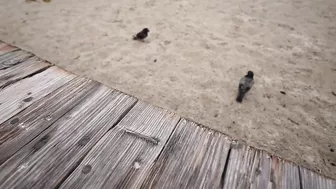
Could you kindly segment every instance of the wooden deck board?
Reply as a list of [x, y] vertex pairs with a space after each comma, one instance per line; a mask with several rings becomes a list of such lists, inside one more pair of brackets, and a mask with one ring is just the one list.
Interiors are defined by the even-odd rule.
[[123, 94], [119, 92], [110, 90], [106, 87], [102, 86], [68, 113], [49, 127], [35, 139], [22, 148], [4, 163], [0, 166], [0, 178], [4, 178], [0, 182], [0, 188], [53, 188], [58, 186], [71, 172], [105, 133], [114, 126], [135, 103], [136, 99]]
[[13, 66], [22, 62], [33, 56], [34, 55], [30, 53], [22, 50], [18, 50], [16, 51], [15, 51], [1, 55], [0, 58], [0, 70], [5, 69], [9, 67]]
[[14, 51], [16, 50], [20, 50], [18, 48], [5, 43], [1, 41], [0, 42], [0, 56]]
[[84, 99], [87, 95], [92, 93], [99, 85], [97, 82], [82, 78], [76, 78], [74, 79], [47, 96], [34, 103], [26, 109], [0, 125], [0, 166], [9, 157], [33, 139], [39, 134], [46, 129], [53, 123], [70, 110], [77, 104]]
[[247, 188], [254, 189], [270, 188], [283, 189], [300, 189], [300, 183], [299, 172], [298, 167], [290, 163], [285, 163], [281, 160], [275, 157], [271, 157], [265, 152], [248, 147], [242, 144], [234, 144], [229, 157], [227, 171], [225, 175], [224, 184], [224, 189], [232, 189], [230, 188], [243, 189]]
[[76, 77], [75, 76], [55, 67], [51, 67], [45, 71], [32, 77], [26, 79], [9, 86], [2, 90], [0, 90], [0, 124], [7, 120], [27, 107], [41, 98], [47, 95], [71, 80]]
[[60, 188], [119, 188], [138, 188], [144, 180], [155, 160], [158, 156], [176, 125], [179, 119], [179, 116], [152, 106], [140, 101], [123, 119], [116, 127], [107, 133], [104, 137], [92, 150], [69, 178], [64, 183]]
[[302, 189], [336, 189], [336, 181], [324, 177], [305, 168], [300, 167], [301, 180], [302, 184]]
[[225, 136], [202, 127], [197, 126], [195, 123], [182, 119], [152, 169], [150, 174], [142, 186], [142, 188], [220, 188], [222, 176], [224, 170], [227, 157], [230, 146], [230, 141]]
[[[290, 162], [287, 162], [283, 160], [280, 161], [277, 157], [273, 157], [272, 159], [273, 163], [273, 168], [275, 171], [275, 175], [276, 187], [282, 189], [288, 189], [286, 188], [293, 189], [300, 189], [300, 180], [299, 167], [296, 165]], [[278, 166], [278, 170], [277, 168]]]
[[253, 167], [254, 168], [253, 164], [255, 156], [256, 151], [249, 148], [241, 144], [232, 144], [233, 147], [230, 152], [228, 159], [227, 169], [225, 175], [224, 182], [224, 189], [229, 189], [233, 188], [242, 189], [247, 188], [250, 184], [249, 178], [252, 172]]
[[0, 88], [4, 88], [4, 87], [17, 81], [21, 79], [31, 75], [47, 68], [51, 66], [51, 65], [38, 59], [37, 57], [32, 57], [28, 59], [22, 64], [19, 64], [14, 66], [7, 69], [0, 70]]

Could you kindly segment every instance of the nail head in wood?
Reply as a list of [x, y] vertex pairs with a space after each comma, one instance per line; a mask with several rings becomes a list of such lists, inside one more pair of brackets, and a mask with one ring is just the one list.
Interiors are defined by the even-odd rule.
[[29, 98], [26, 98], [22, 101], [26, 102], [29, 102], [33, 100], [33, 97], [27, 97]]
[[11, 120], [10, 123], [11, 124], [13, 125], [18, 123], [20, 121], [19, 118], [15, 118]]
[[92, 166], [90, 165], [85, 165], [82, 170], [82, 173], [87, 174], [92, 170]]
[[84, 146], [90, 141], [90, 137], [89, 136], [85, 136], [79, 140], [78, 143], [79, 146]]
[[47, 115], [47, 117], [46, 115], [44, 119], [47, 121], [49, 121], [53, 118], [52, 117], [51, 115]]

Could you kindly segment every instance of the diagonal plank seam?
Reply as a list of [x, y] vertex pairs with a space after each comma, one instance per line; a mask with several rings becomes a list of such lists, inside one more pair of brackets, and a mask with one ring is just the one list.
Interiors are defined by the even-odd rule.
[[[107, 131], [101, 138], [103, 138], [106, 134], [108, 132], [120, 123], [123, 119], [134, 107], [138, 102], [139, 101], [138, 99], [134, 97], [135, 98], [135, 102], [122, 113], [114, 125], [110, 127]], [[121, 92], [117, 90], [114, 91], [119, 92], [122, 94], [126, 94], [122, 92]], [[127, 94], [125, 95], [127, 95], [130, 96]]]
[[[92, 87], [92, 90], [90, 90], [84, 95], [76, 101], [75, 102], [72, 107], [62, 113], [61, 116], [60, 116], [55, 119], [50, 119], [52, 120], [49, 125], [49, 126], [40, 131], [35, 137], [27, 141], [27, 143], [16, 150], [11, 156], [27, 145], [32, 141], [39, 137], [40, 134], [46, 131], [49, 127], [60, 119], [66, 114], [75, 108], [79, 103], [87, 98], [93, 93], [95, 89], [99, 88], [100, 85], [96, 85]], [[22, 112], [29, 108], [35, 106], [33, 105], [39, 104], [49, 98], [49, 96], [53, 96], [53, 93], [51, 93], [49, 94], [35, 102], [18, 113], [12, 117], [7, 120], [11, 120], [14, 116], [15, 117]], [[64, 84], [64, 85], [54, 91], [57, 91], [68, 84], [69, 83], [74, 80], [78, 78], [77, 77], [67, 83]], [[0, 157], [0, 165], [6, 161], [7, 160], [2, 160]], [[38, 107], [35, 107], [35, 109], [38, 109]]]
[[[137, 104], [138, 100], [136, 97], [134, 103], [123, 112], [119, 117], [115, 124], [112, 125], [102, 136], [96, 143], [96, 144], [91, 147], [76, 163], [72, 169], [62, 178], [55, 187], [55, 189], [56, 189], [60, 188], [64, 181], [68, 179], [68, 178], [77, 168], [86, 157], [92, 150], [100, 140], [102, 140], [107, 133], [122, 121], [122, 120], [133, 108], [136, 104]], [[118, 90], [117, 92], [119, 92]], [[124, 94], [123, 92], [122, 94]]]
[[52, 68], [52, 65], [48, 65], [50, 66], [45, 67], [30, 74], [24, 77], [16, 79], [15, 80], [9, 81], [2, 86], [1, 85], [0, 89], [4, 89], [4, 88], [8, 87], [8, 86], [20, 81], [28, 78], [33, 77], [33, 76], [43, 72], [44, 71], [50, 68], [51, 66]]
[[[0, 67], [0, 70], [5, 70], [10, 68], [10, 67], [21, 63], [29, 59], [30, 58], [34, 57], [34, 55], [30, 53], [30, 54], [23, 58], [21, 58], [13, 63], [12, 65], [11, 63], [11, 66], [8, 66]], [[6, 60], [5, 63], [6, 65]]]
[[299, 182], [300, 189], [303, 189], [302, 177], [301, 173], [302, 174], [300, 169], [298, 166], [298, 170]]
[[[145, 177], [146, 179], [144, 179], [140, 187], [142, 189], [144, 189], [144, 185], [146, 180], [148, 179], [147, 178], [151, 173], [151, 171], [156, 163], [158, 161], [162, 154], [165, 150], [167, 147], [167, 145], [176, 131], [177, 125], [179, 125], [179, 124], [182, 120], [181, 116], [175, 125], [173, 129], [165, 143], [161, 150], [155, 159], [150, 167], [148, 172], [146, 176]], [[156, 179], [151, 180], [154, 182], [155, 180]]]
[[[22, 49], [16, 48], [18, 49], [14, 49], [3, 54], [1, 54], [1, 56], [6, 55], [10, 53], [12, 53], [20, 50]], [[1, 44], [1, 40], [0, 42]]]
[[220, 188], [224, 188], [225, 184], [225, 179], [228, 167], [229, 162], [229, 158], [231, 154], [232, 147], [230, 144], [230, 148], [229, 148], [225, 164], [223, 170], [221, 177]]
[[[32, 105], [30, 105], [26, 107], [17, 112], [16, 114], [3, 121], [2, 123], [11, 119], [12, 119], [18, 114], [22, 112], [28, 108], [30, 106]], [[57, 90], [65, 85], [78, 77], [78, 76], [75, 77], [66, 82], [62, 85], [58, 87], [46, 95], [53, 93], [51, 92], [53, 92]], [[39, 74], [46, 70], [48, 70], [46, 69], [44, 70], [43, 71], [36, 74], [35, 75]], [[53, 66], [49, 67], [48, 68], [48, 69], [53, 67]]]

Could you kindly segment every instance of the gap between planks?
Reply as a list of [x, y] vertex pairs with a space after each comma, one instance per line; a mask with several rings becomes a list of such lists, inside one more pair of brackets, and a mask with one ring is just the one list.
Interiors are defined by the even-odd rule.
[[69, 112], [64, 115], [58, 120], [50, 126], [37, 137], [22, 148], [1, 166], [0, 178], [4, 178], [0, 183], [0, 188], [12, 188], [25, 186], [29, 188], [52, 188], [57, 187], [80, 162], [87, 153], [109, 129], [115, 125], [121, 118], [135, 103], [136, 99], [116, 91], [109, 89], [105, 86], [101, 86], [96, 91]]
[[39, 100], [24, 110], [0, 125], [0, 133], [2, 133], [0, 137], [0, 151], [4, 153], [0, 153], [0, 165], [9, 157], [33, 139], [39, 134], [64, 115], [95, 90], [96, 90], [99, 84], [88, 79], [80, 78], [76, 78], [58, 89], [54, 92]]
[[3, 70], [0, 70], [0, 88], [4, 88], [21, 80], [24, 79], [31, 77], [44, 71], [50, 67], [52, 66], [50, 64], [40, 60], [36, 57], [33, 57], [26, 60], [20, 64], [16, 65], [13, 66]]
[[[92, 149], [76, 169], [64, 182], [60, 188], [132, 188], [140, 186], [150, 169], [152, 164], [160, 153], [165, 144], [180, 118], [176, 115], [165, 110], [160, 109], [146, 103], [139, 101], [118, 124], [107, 133], [104, 136]], [[153, 144], [152, 140], [158, 141]]]
[[54, 91], [68, 82], [75, 78], [75, 76], [53, 66], [44, 71], [29, 78], [27, 78], [11, 85], [1, 90], [0, 91], [0, 102], [1, 106], [0, 113], [0, 123], [2, 123], [15, 115], [23, 110], [29, 106], [33, 103]]

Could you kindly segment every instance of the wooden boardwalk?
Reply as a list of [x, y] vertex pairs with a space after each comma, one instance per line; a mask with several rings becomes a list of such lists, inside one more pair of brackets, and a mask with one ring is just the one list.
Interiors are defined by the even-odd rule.
[[226, 136], [180, 117], [173, 113], [138, 100], [136, 98], [105, 86], [91, 80], [71, 74], [38, 58], [32, 54], [0, 42], [0, 189], [15, 188], [21, 189], [36, 188], [67, 188], [71, 189], [128, 188], [186, 188], [263, 189], [336, 189], [336, 181], [329, 179], [289, 162], [285, 161], [261, 151], [231, 140]]

